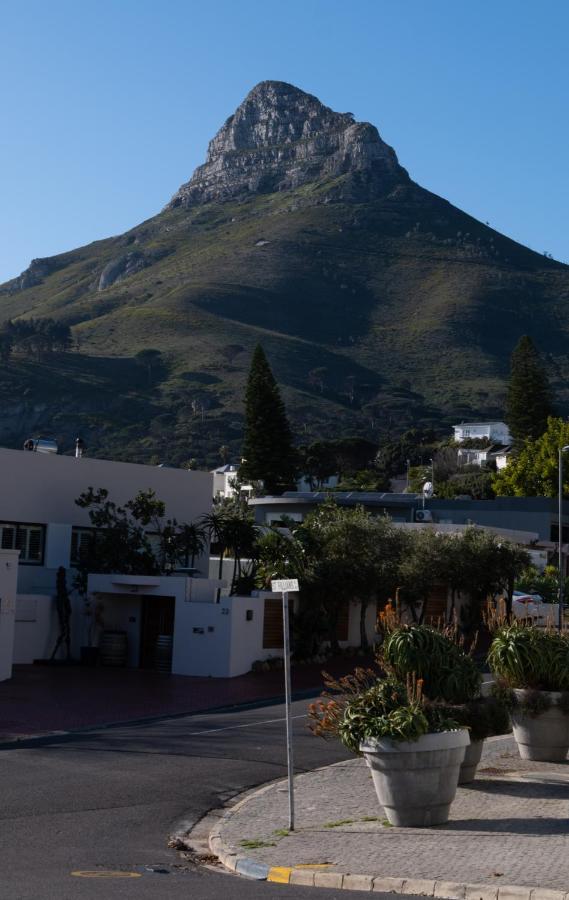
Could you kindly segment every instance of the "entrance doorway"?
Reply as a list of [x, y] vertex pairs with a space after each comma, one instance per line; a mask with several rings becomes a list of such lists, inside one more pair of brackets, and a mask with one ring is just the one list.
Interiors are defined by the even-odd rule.
[[171, 643], [164, 639], [173, 638], [174, 630], [175, 598], [164, 596], [142, 596], [141, 623], [140, 668], [153, 669], [162, 668], [165, 645], [169, 644], [171, 653]]

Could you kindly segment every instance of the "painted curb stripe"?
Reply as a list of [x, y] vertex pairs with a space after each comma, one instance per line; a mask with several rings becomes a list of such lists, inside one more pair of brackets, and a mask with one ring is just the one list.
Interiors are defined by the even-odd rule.
[[278, 883], [287, 884], [289, 883], [292, 870], [292, 867], [274, 866], [270, 868], [267, 878], [267, 881]]
[[256, 861], [250, 858], [243, 858], [237, 860], [235, 871], [239, 874], [246, 877], [257, 880], [267, 880], [271, 868], [267, 865]]

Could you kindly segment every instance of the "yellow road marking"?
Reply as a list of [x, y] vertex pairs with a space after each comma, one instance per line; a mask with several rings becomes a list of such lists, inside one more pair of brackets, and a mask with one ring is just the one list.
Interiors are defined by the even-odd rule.
[[269, 873], [267, 877], [267, 881], [278, 883], [288, 884], [290, 880], [290, 876], [292, 871], [292, 867], [276, 866], [270, 868]]
[[80, 871], [79, 870], [70, 872], [71, 876], [86, 878], [136, 878], [141, 877], [141, 873], [121, 871], [106, 870]]

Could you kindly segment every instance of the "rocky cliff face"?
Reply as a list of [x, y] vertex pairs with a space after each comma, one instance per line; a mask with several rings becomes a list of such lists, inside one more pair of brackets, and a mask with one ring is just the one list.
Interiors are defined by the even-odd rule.
[[311, 182], [334, 179], [345, 175], [340, 190], [344, 199], [361, 195], [368, 199], [386, 194], [396, 184], [408, 181], [408, 174], [399, 164], [394, 150], [381, 139], [376, 128], [370, 124], [355, 122], [352, 113], [337, 113], [322, 104], [317, 98], [283, 82], [264, 81], [254, 88], [209, 144], [205, 165], [197, 168], [190, 181], [183, 185], [171, 200], [169, 207], [188, 206], [243, 197], [248, 195], [290, 190]]

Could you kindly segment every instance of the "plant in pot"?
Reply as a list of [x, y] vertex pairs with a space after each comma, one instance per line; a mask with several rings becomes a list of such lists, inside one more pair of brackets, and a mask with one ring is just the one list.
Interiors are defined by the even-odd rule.
[[510, 699], [510, 712], [515, 737], [521, 757], [527, 759], [556, 762], [565, 760], [569, 747], [569, 635], [527, 624], [515, 622], [503, 624], [498, 627], [489, 650], [488, 661], [492, 671], [500, 680]]
[[469, 729], [470, 739], [460, 771], [459, 784], [469, 783], [474, 779], [477, 766], [481, 759], [484, 739], [494, 734], [507, 733], [510, 729], [507, 711], [497, 698], [480, 697], [481, 676], [472, 657], [475, 646], [474, 641], [467, 652], [464, 642], [459, 636], [456, 626], [440, 628], [428, 625], [401, 625], [388, 616], [382, 619], [383, 642], [378, 652], [378, 660], [383, 669], [403, 681], [413, 673], [422, 679], [424, 696], [431, 701], [450, 704], [449, 713], [458, 724]]
[[335, 681], [328, 679], [327, 688], [335, 692], [308, 708], [313, 732], [326, 737], [336, 736], [352, 752], [363, 755], [370, 769], [378, 799], [392, 825], [410, 827], [427, 827], [446, 822], [457, 787], [460, 767], [469, 741], [468, 732], [457, 725], [444, 705], [429, 702], [423, 695], [421, 680], [411, 676], [405, 684], [392, 677], [379, 678], [372, 670], [356, 670], [352, 675]]

